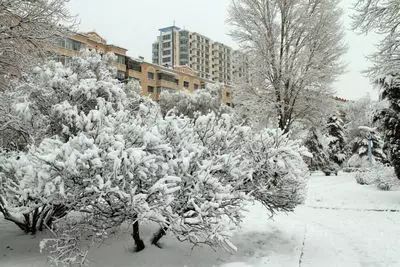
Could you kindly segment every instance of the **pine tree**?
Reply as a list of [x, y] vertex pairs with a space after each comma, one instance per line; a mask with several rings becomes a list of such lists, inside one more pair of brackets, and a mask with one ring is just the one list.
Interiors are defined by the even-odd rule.
[[325, 151], [323, 146], [320, 141], [320, 135], [317, 130], [316, 128], [312, 127], [309, 132], [305, 142], [304, 143], [305, 146], [313, 156], [313, 158], [312, 158], [307, 161], [310, 171], [322, 170], [324, 166], [326, 166], [329, 161], [328, 155]]
[[368, 148], [369, 138], [372, 142], [371, 150], [372, 154], [372, 162], [380, 162], [386, 165], [387, 161], [387, 157], [383, 151], [383, 142], [381, 138], [379, 133], [376, 129], [368, 127], [362, 126], [359, 127], [359, 131], [358, 135], [354, 141], [352, 145], [352, 155], [348, 162], [349, 166], [356, 167], [360, 167], [365, 166], [369, 164]]
[[328, 152], [330, 160], [340, 166], [344, 161], [346, 156], [345, 153], [345, 136], [344, 132], [343, 121], [336, 115], [332, 115], [334, 116], [329, 117], [326, 129], [327, 130]]
[[389, 106], [385, 109], [381, 110], [375, 117], [375, 120], [381, 122], [384, 136], [385, 146], [384, 148], [388, 151], [390, 162], [394, 167], [396, 175], [400, 180], [400, 75], [398, 74], [396, 75], [390, 75], [383, 78], [378, 79], [377, 82], [381, 85], [382, 89], [381, 98], [389, 103]]

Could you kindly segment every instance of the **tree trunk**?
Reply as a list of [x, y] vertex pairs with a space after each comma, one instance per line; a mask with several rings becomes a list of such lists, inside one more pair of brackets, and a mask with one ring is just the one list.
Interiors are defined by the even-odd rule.
[[140, 237], [139, 226], [139, 222], [137, 220], [133, 223], [132, 227], [133, 233], [132, 231], [132, 236], [135, 242], [136, 248], [136, 252], [142, 251], [145, 247], [144, 243], [141, 239]]
[[166, 235], [166, 231], [169, 229], [166, 227], [162, 228], [160, 228], [154, 235], [151, 241], [151, 244], [156, 246], [159, 247], [160, 247], [158, 243], [161, 239], [162, 237]]
[[67, 215], [67, 210], [66, 206], [62, 205], [58, 205], [50, 206], [45, 205], [41, 208], [37, 208], [33, 211], [29, 213], [23, 214], [23, 221], [9, 213], [5, 206], [4, 201], [0, 198], [0, 213], [3, 213], [4, 219], [12, 222], [16, 224], [20, 229], [26, 233], [34, 235], [38, 231], [42, 231], [44, 225], [50, 228], [54, 220], [61, 218]]

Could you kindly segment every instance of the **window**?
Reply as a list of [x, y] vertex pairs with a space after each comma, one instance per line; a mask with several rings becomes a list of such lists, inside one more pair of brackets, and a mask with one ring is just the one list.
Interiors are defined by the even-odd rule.
[[142, 70], [141, 63], [137, 61], [132, 60], [128, 58], [127, 61], [127, 68], [138, 72], [142, 72]]
[[149, 93], [154, 93], [154, 87], [150, 86], [148, 86], [147, 91]]
[[167, 58], [163, 58], [162, 62], [165, 63], [167, 63], [171, 61], [171, 57], [165, 57]]
[[194, 88], [195, 90], [199, 89], [199, 85], [198, 84], [194, 84]]
[[57, 42], [57, 44], [61, 47], [66, 49], [78, 51], [82, 49], [80, 48], [83, 48], [83, 44], [77, 41], [70, 39], [67, 38], [65, 39], [60, 38]]
[[230, 97], [230, 92], [226, 92], [226, 97]]
[[169, 33], [168, 35], [164, 35], [163, 38], [163, 40], [170, 40], [171, 39], [171, 35]]
[[148, 72], [148, 80], [154, 80], [154, 73], [150, 72]]
[[189, 88], [189, 82], [188, 81], [184, 81], [183, 85], [185, 88]]
[[163, 53], [164, 57], [166, 55], [171, 55], [171, 50], [164, 50]]
[[125, 64], [125, 56], [117, 54], [116, 57], [117, 55], [117, 63], [121, 64]]
[[165, 42], [167, 43], [163, 43], [163, 48], [170, 48], [171, 46], [171, 42]]
[[76, 51], [80, 51], [81, 49], [81, 45], [82, 47], [81, 43], [76, 41], [72, 40], [73, 42], [72, 48], [73, 47], [72, 49]]

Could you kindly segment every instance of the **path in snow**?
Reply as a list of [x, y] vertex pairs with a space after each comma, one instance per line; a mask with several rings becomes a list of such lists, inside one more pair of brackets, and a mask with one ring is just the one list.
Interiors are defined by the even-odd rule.
[[304, 222], [308, 230], [306, 236], [302, 266], [400, 266], [400, 252], [398, 235], [400, 231], [400, 215], [399, 211], [400, 203], [400, 191], [387, 192], [379, 191], [373, 186], [361, 186], [355, 183], [353, 176], [344, 174], [338, 177], [332, 177], [314, 176], [310, 178], [307, 201], [304, 206], [298, 208], [293, 216], [297, 220]]
[[[133, 243], [127, 228], [118, 237], [106, 241], [102, 247], [93, 249], [89, 255], [93, 266], [107, 267], [111, 266], [120, 267], [130, 266], [149, 267], [169, 266], [174, 267], [207, 267], [211, 266], [232, 267], [260, 267], [264, 266], [305, 267], [323, 266], [358, 267], [400, 266], [400, 249], [398, 236], [400, 232], [400, 191], [385, 192], [379, 191], [373, 186], [359, 186], [351, 175], [346, 174], [336, 177], [310, 176], [308, 191], [308, 197], [305, 204], [297, 208], [295, 212], [287, 215], [281, 214], [270, 220], [264, 208], [257, 204], [251, 206], [242, 227], [234, 236], [233, 242], [238, 248], [238, 253], [232, 255], [220, 250], [214, 251], [208, 248], [197, 248], [192, 250], [189, 244], [181, 243], [169, 235], [162, 241], [164, 246], [161, 250], [148, 244], [144, 252], [132, 253]], [[15, 226], [0, 219], [0, 267], [46, 266], [46, 258], [38, 253], [39, 238], [23, 235]], [[149, 227], [142, 227], [142, 238], [148, 241], [155, 229]]]

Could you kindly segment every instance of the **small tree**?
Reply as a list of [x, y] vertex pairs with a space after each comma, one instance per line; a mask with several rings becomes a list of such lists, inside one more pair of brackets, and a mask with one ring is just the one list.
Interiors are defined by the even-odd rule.
[[304, 143], [304, 145], [312, 155], [314, 157], [307, 159], [309, 169], [312, 171], [321, 170], [328, 164], [329, 160], [329, 158], [320, 140], [321, 137], [319, 133], [316, 128], [313, 127], [309, 132], [307, 137]]
[[371, 157], [372, 163], [378, 162], [385, 164], [387, 163], [387, 159], [385, 154], [383, 151], [383, 142], [380, 137], [379, 133], [373, 128], [360, 126], [358, 136], [353, 143], [352, 148], [352, 155], [347, 163], [351, 167], [364, 167], [368, 166], [369, 162], [369, 157], [368, 153], [369, 149], [369, 140], [371, 140], [371, 153], [372, 159]]
[[326, 133], [328, 152], [330, 160], [339, 166], [344, 162], [346, 157], [345, 152], [345, 137], [342, 120], [336, 115], [334, 115], [328, 118], [328, 122], [326, 128]]
[[388, 107], [382, 110], [376, 115], [375, 120], [380, 122], [383, 131], [386, 151], [388, 151], [389, 159], [395, 170], [396, 176], [400, 179], [400, 75], [389, 75], [389, 76], [379, 79], [378, 82], [382, 89], [382, 99], [388, 101]]

